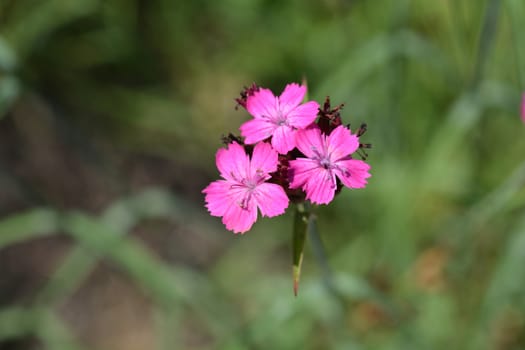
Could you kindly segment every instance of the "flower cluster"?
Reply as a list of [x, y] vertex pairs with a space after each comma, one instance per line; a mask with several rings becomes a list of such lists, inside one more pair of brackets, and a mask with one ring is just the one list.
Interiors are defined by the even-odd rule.
[[371, 148], [370, 144], [360, 143], [359, 138], [366, 130], [365, 123], [354, 133], [342, 123], [340, 113], [342, 105], [332, 108], [328, 96], [322, 107], [315, 101], [303, 102], [306, 92], [306, 86], [293, 83], [287, 85], [278, 98], [270, 90], [253, 85], [243, 91], [237, 101], [238, 105], [243, 107], [254, 117], [240, 126], [242, 138], [231, 134], [224, 138], [227, 148], [219, 149], [216, 155], [216, 163], [222, 179], [213, 182], [204, 189], [206, 205], [211, 215], [221, 217], [227, 229], [237, 233], [243, 233], [249, 230], [257, 219], [258, 209], [262, 216], [274, 217], [284, 213], [290, 202], [299, 202], [307, 200], [315, 204], [328, 204], [344, 186], [354, 189], [366, 187], [370, 167], [365, 161], [352, 158], [354, 153], [366, 158], [365, 148]]

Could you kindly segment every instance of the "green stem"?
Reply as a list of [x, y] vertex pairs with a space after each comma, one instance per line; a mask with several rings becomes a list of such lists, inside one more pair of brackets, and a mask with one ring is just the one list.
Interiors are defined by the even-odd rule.
[[296, 204], [292, 243], [293, 283], [294, 295], [297, 296], [299, 287], [299, 283], [303, 259], [304, 246], [308, 227], [309, 218], [311, 214], [304, 204]]

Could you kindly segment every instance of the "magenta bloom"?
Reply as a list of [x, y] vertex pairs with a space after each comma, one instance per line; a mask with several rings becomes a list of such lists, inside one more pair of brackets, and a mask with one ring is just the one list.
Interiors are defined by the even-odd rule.
[[524, 123], [525, 123], [525, 92], [522, 97], [521, 112], [521, 118]]
[[226, 228], [236, 233], [243, 233], [249, 230], [257, 218], [257, 207], [263, 216], [272, 217], [283, 214], [288, 205], [289, 200], [282, 187], [278, 185], [265, 182], [272, 176], [268, 174], [277, 170], [278, 154], [268, 143], [261, 142], [255, 145], [251, 160], [242, 146], [236, 143], [229, 144], [228, 149], [220, 149], [216, 155], [216, 164], [224, 180], [218, 180], [213, 182], [204, 189], [206, 205], [211, 215], [222, 217], [222, 221]]
[[352, 159], [350, 155], [358, 149], [359, 145], [358, 137], [350, 132], [347, 128], [341, 125], [334, 129], [329, 136], [324, 135], [316, 125], [297, 132], [296, 141], [297, 147], [307, 158], [299, 158], [290, 161], [290, 188], [302, 188], [306, 193], [306, 198], [317, 204], [328, 204], [334, 197], [337, 186], [336, 176], [346, 186], [350, 188], [363, 188], [367, 183], [366, 179], [371, 176], [369, 172], [370, 166], [362, 160]]
[[302, 104], [301, 103], [306, 93], [306, 86], [293, 83], [287, 85], [281, 95], [277, 97], [268, 89], [261, 88], [252, 95], [247, 98], [246, 108], [250, 114], [255, 118], [241, 125], [240, 130], [247, 144], [254, 144], [267, 138], [272, 137], [271, 143], [275, 150], [284, 155], [295, 147], [295, 135], [297, 129], [304, 129], [314, 122], [317, 116], [319, 105], [316, 101], [312, 101]]

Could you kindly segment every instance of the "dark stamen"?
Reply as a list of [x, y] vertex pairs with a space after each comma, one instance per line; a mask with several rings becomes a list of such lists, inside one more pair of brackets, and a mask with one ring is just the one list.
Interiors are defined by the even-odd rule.
[[236, 142], [241, 145], [243, 144], [243, 142], [241, 138], [231, 133], [230, 133], [226, 136], [222, 135], [221, 137], [221, 141], [226, 145], [228, 145], [234, 142]]
[[246, 109], [247, 99], [248, 97], [252, 96], [255, 92], [259, 91], [259, 87], [254, 83], [253, 83], [248, 87], [244, 86], [244, 90], [240, 92], [240, 96], [239, 98], [235, 98], [236, 103], [235, 109], [237, 110], [239, 106], [241, 106]]
[[366, 123], [362, 123], [360, 127], [357, 131], [357, 136], [359, 137], [366, 133], [367, 129], [367, 125]]

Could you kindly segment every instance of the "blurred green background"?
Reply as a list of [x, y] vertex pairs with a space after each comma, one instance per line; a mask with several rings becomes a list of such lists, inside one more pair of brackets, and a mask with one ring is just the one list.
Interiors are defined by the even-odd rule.
[[[519, 119], [520, 97], [525, 88], [525, 3], [521, 0], [326, 0], [322, 1], [230, 0], [0, 0], [0, 349], [515, 349], [525, 349], [525, 127]], [[293, 298], [291, 278], [292, 211], [275, 219], [261, 219], [245, 236], [235, 236], [205, 212], [201, 189], [219, 176], [213, 159], [222, 134], [236, 131], [249, 114], [233, 108], [240, 89], [254, 81], [279, 93], [287, 83], [307, 78], [310, 97], [321, 101], [329, 94], [334, 104], [346, 103], [342, 118], [354, 126], [366, 121], [369, 131], [362, 139], [373, 144], [369, 159], [373, 175], [366, 190], [344, 190], [331, 205], [318, 208], [318, 225], [328, 262], [315, 256], [319, 244], [307, 242], [299, 297]]]

